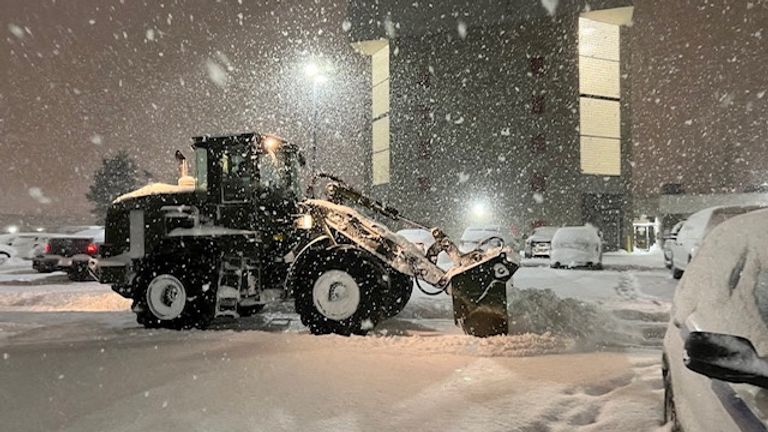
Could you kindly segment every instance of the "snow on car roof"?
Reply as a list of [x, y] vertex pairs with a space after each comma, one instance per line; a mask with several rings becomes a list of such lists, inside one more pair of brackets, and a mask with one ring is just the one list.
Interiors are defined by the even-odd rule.
[[501, 236], [503, 234], [500, 226], [496, 225], [489, 225], [485, 226], [471, 226], [465, 229], [465, 230], [461, 237], [461, 241], [479, 241], [491, 237]]
[[77, 237], [92, 238], [94, 242], [104, 242], [105, 232], [103, 228], [101, 229], [89, 229], [77, 232], [78, 233], [73, 234], [73, 237]]
[[534, 240], [551, 240], [552, 238], [559, 228], [560, 227], [548, 226], [543, 226], [534, 229], [532, 235], [529, 237]]
[[412, 242], [420, 242], [424, 243], [428, 242], [433, 243], [434, 239], [429, 231], [422, 229], [406, 229], [396, 232], [401, 236]]
[[572, 227], [563, 227], [558, 229], [552, 239], [553, 242], [558, 242], [587, 239], [592, 240], [599, 237], [597, 229], [592, 226], [574, 226]]

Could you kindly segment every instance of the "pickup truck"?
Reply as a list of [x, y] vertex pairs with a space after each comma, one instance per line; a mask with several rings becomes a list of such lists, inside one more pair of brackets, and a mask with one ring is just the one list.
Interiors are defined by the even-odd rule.
[[71, 235], [52, 238], [45, 244], [44, 255], [33, 258], [33, 268], [41, 273], [57, 271], [65, 271], [72, 281], [85, 281], [94, 280], [88, 269], [88, 263], [91, 258], [97, 256], [101, 245], [104, 241], [104, 228], [84, 230]]

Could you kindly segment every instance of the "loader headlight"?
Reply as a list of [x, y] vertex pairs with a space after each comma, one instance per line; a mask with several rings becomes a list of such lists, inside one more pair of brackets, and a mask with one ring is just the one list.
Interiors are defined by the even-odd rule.
[[278, 151], [281, 146], [281, 141], [273, 136], [268, 136], [263, 139], [263, 145], [262, 143], [264, 149], [267, 153], [274, 154]]
[[302, 214], [295, 220], [294, 224], [297, 229], [309, 230], [313, 228], [314, 222], [313, 217], [309, 214]]

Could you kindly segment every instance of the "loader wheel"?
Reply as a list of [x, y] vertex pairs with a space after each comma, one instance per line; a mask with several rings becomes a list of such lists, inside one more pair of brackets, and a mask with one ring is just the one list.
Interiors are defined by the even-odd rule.
[[147, 285], [137, 300], [136, 314], [138, 323], [148, 328], [156, 328], [160, 327], [173, 329], [206, 328], [213, 319], [215, 312], [215, 290], [211, 289], [204, 291], [202, 282], [194, 277], [176, 277], [183, 272], [168, 272], [146, 277]]
[[396, 271], [390, 271], [388, 278], [389, 286], [382, 296], [382, 318], [390, 318], [400, 313], [404, 308], [408, 302], [411, 296], [413, 288], [413, 281], [412, 277], [406, 275]]
[[297, 270], [294, 288], [296, 312], [300, 315], [302, 323], [307, 326], [312, 334], [320, 335], [333, 333], [347, 336], [353, 334], [364, 335], [377, 324], [382, 314], [380, 297], [386, 288], [378, 266], [362, 252], [352, 247], [337, 247], [316, 254]]

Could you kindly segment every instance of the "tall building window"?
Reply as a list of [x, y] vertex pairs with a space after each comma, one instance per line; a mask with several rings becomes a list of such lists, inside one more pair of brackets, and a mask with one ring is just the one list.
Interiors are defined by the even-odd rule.
[[539, 173], [534, 173], [530, 179], [531, 187], [531, 191], [536, 192], [546, 192], [547, 176]]
[[582, 173], [606, 176], [621, 176], [621, 128], [620, 105], [620, 25], [596, 21], [582, 17], [579, 21], [579, 75], [580, 97], [580, 157]]
[[545, 65], [544, 58], [543, 56], [535, 56], [530, 58], [530, 70], [532, 75], [536, 77], [540, 76], [544, 73], [544, 69]]
[[540, 155], [545, 154], [547, 149], [546, 146], [546, 139], [543, 134], [539, 134], [531, 138], [531, 150], [533, 154]]
[[390, 97], [389, 47], [388, 42], [372, 54], [372, 177], [372, 185], [386, 184], [390, 182], [390, 121], [389, 117], [390, 105]]

